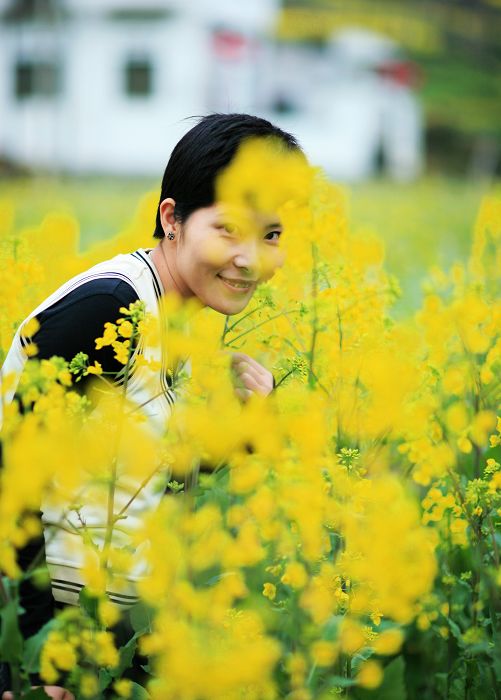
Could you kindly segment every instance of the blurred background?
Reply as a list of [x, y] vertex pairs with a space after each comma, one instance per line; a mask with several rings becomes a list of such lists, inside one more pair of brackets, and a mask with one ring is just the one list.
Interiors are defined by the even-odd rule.
[[243, 111], [261, 115], [296, 135], [313, 163], [322, 166], [331, 178], [347, 187], [353, 225], [374, 228], [387, 242], [387, 261], [413, 294], [417, 293], [411, 275], [427, 266], [466, 255], [472, 225], [482, 194], [493, 189], [501, 172], [501, 0], [118, 0], [0, 0], [0, 185], [5, 196], [16, 199], [17, 226], [30, 226], [54, 208], [72, 212], [81, 224], [83, 243], [106, 237], [125, 225], [144, 191], [157, 189], [172, 147], [194, 122], [189, 117], [215, 111]]

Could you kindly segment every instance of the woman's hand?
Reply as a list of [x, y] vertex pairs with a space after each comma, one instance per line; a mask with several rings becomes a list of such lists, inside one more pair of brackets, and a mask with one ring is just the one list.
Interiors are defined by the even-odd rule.
[[244, 402], [248, 400], [251, 395], [255, 393], [265, 396], [269, 395], [273, 389], [274, 383], [272, 373], [248, 355], [244, 353], [237, 352], [232, 354], [231, 367], [233, 371], [236, 385], [235, 392], [238, 397]]
[[[44, 686], [44, 690], [48, 697], [54, 700], [75, 700], [74, 695], [69, 691], [61, 687], [57, 686]], [[2, 700], [13, 700], [14, 696], [12, 691], [7, 691], [2, 694]], [[39, 686], [34, 686], [33, 689], [37, 688]]]

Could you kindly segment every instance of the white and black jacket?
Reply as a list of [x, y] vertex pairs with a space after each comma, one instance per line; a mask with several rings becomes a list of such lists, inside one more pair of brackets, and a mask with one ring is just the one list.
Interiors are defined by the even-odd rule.
[[[69, 360], [79, 351], [87, 352], [91, 362], [98, 360], [106, 371], [116, 372], [116, 382], [120, 384], [120, 365], [113, 359], [111, 349], [95, 350], [94, 339], [102, 334], [105, 321], [115, 322], [120, 315], [119, 309], [137, 299], [143, 300], [147, 312], [159, 321], [159, 301], [163, 292], [162, 283], [147, 250], [140, 249], [130, 254], [122, 254], [98, 264], [69, 280], [37, 307], [22, 323], [15, 336], [1, 372], [19, 377], [27, 360], [22, 329], [27, 320], [36, 316], [40, 323], [40, 329], [33, 338], [38, 347], [38, 357], [42, 359], [57, 355]], [[47, 562], [51, 578], [54, 598], [62, 603], [76, 603], [83, 584], [81, 573], [82, 551], [80, 534], [54, 527], [62, 518], [62, 509], [45, 503], [42, 507]], [[142, 408], [152, 429], [160, 432], [164, 429], [176, 397], [169, 385], [165, 368], [167, 363], [159, 346], [148, 347], [143, 344], [138, 349], [146, 359], [160, 362], [161, 371], [155, 371], [142, 364], [132, 365], [127, 387], [127, 397]], [[156, 508], [163, 494], [157, 480], [153, 479], [142, 491], [127, 511], [127, 518], [121, 522], [120, 532], [115, 532], [112, 546], [121, 547], [127, 543], [127, 532], [137, 527], [142, 514]], [[110, 599], [121, 605], [129, 606], [136, 602], [134, 584], [145, 572], [141, 551], [136, 551], [135, 565], [128, 575], [126, 585], [115, 591], [109, 591]], [[80, 510], [80, 514], [70, 512], [67, 517], [78, 530], [82, 520], [93, 527], [93, 533], [105, 532], [106, 514], [100, 509], [87, 502]], [[134, 484], [118, 482], [115, 505], [118, 510], [129, 500]], [[15, 383], [5, 400], [13, 400], [16, 388]]]

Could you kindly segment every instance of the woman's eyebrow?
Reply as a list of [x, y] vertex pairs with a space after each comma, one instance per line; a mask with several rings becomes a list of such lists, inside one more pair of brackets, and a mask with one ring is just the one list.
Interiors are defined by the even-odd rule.
[[265, 228], [282, 228], [282, 224], [279, 222], [274, 222], [276, 223], [272, 223], [266, 224]]

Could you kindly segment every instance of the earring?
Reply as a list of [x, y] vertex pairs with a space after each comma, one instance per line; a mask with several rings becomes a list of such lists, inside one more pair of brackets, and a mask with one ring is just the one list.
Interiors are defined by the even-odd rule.
[[175, 236], [175, 235], [172, 231], [167, 234], [167, 238], [170, 240], [174, 240]]

